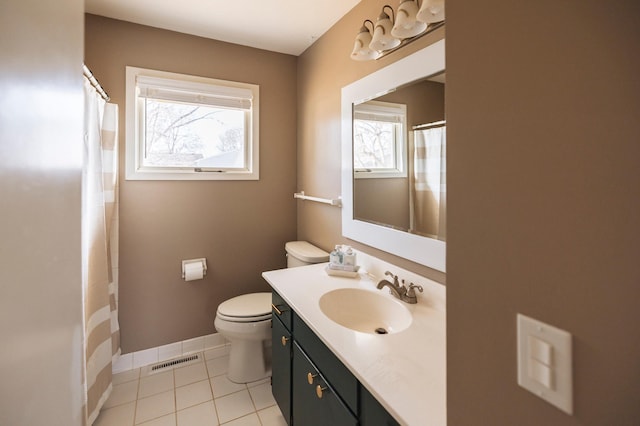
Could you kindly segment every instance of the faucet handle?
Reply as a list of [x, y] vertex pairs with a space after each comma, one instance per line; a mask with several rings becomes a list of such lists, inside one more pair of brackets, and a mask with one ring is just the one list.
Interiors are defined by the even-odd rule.
[[[389, 271], [387, 271], [386, 270], [385, 275], [389, 276], [393, 278], [393, 285], [398, 289], [402, 287], [399, 282], [398, 277], [398, 276], [394, 274]], [[403, 282], [404, 284], [404, 279]]]
[[415, 289], [416, 289], [421, 293], [423, 292], [423, 288], [422, 286], [411, 283], [410, 283], [407, 289], [407, 295], [411, 297], [414, 297], [415, 295]]

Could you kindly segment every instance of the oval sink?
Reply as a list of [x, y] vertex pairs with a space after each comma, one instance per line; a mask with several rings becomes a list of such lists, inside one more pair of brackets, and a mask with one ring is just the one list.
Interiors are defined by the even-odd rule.
[[345, 288], [331, 291], [324, 294], [319, 301], [320, 310], [331, 320], [347, 328], [357, 331], [375, 334], [382, 334], [395, 333], [406, 329], [412, 323], [412, 316], [410, 312], [401, 302], [372, 291], [352, 288]]

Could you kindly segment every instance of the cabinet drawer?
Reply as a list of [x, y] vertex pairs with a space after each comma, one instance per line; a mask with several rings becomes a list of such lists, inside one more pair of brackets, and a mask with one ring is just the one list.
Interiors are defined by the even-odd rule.
[[296, 315], [293, 319], [293, 334], [296, 341], [306, 353], [309, 358], [335, 390], [352, 412], [357, 414], [358, 402], [358, 381], [353, 375], [344, 365], [304, 322]]
[[292, 311], [288, 304], [284, 300], [276, 291], [272, 291], [272, 314], [279, 319], [288, 330], [292, 330]]
[[327, 383], [328, 379], [322, 376], [314, 364], [305, 354], [298, 344], [294, 342], [293, 349], [293, 371], [292, 384], [295, 401], [293, 405], [293, 424], [303, 426], [356, 426], [358, 423], [357, 419], [336, 394], [334, 388]]

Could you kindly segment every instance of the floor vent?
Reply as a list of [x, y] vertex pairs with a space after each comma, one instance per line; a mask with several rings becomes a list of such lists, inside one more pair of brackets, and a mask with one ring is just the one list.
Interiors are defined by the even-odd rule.
[[149, 373], [156, 373], [164, 369], [180, 365], [194, 362], [199, 360], [199, 354], [195, 354], [193, 355], [187, 356], [170, 360], [149, 366]]

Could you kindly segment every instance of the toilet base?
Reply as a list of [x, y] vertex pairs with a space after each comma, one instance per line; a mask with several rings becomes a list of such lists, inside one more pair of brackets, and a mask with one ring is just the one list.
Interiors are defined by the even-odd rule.
[[264, 345], [264, 341], [247, 340], [242, 342], [238, 341], [232, 342], [229, 357], [229, 361], [227, 374], [227, 378], [234, 383], [246, 383], [260, 380], [269, 377], [271, 373], [271, 366], [265, 356]]

